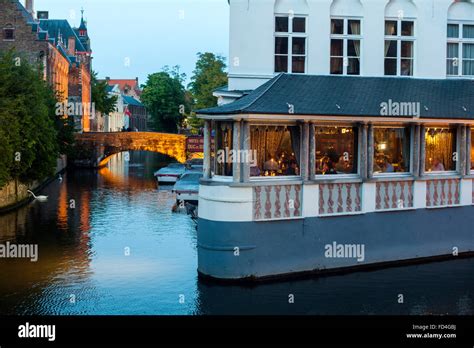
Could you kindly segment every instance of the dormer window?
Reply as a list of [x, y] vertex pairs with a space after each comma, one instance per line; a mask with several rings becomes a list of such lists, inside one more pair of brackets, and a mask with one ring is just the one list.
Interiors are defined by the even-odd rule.
[[277, 15], [275, 18], [275, 63], [274, 72], [306, 73], [306, 44], [307, 40], [306, 35], [306, 17], [300, 16]]
[[80, 38], [81, 37], [85, 37], [86, 35], [86, 31], [84, 30], [80, 30], [79, 33]]
[[3, 29], [3, 40], [6, 41], [14, 41], [15, 39], [15, 30], [13, 26], [12, 25], [8, 25], [4, 28]]

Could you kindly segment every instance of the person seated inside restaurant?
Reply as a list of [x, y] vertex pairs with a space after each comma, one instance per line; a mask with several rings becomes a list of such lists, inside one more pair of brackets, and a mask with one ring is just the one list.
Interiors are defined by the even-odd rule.
[[289, 176], [296, 175], [300, 174], [299, 173], [299, 171], [296, 160], [295, 162], [294, 160], [290, 161], [288, 168], [286, 170], [285, 174]]
[[435, 158], [433, 161], [433, 165], [432, 166], [431, 171], [445, 171], [445, 168], [443, 163], [441, 162], [439, 158]]

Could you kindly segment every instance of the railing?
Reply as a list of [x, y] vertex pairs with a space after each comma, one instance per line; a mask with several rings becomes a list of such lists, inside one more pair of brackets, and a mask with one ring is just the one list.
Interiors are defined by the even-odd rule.
[[302, 185], [265, 185], [253, 187], [253, 199], [254, 203], [253, 208], [253, 217], [254, 221], [287, 219], [299, 218], [302, 217]]
[[345, 214], [350, 213], [361, 212], [362, 208], [361, 201], [361, 183], [336, 183], [332, 184], [319, 184], [319, 214], [324, 215]]
[[426, 193], [426, 207], [445, 207], [459, 205], [460, 203], [460, 179], [436, 179], [434, 180], [430, 180], [426, 182], [427, 186]]
[[390, 181], [386, 182], [376, 182], [376, 211], [391, 210], [412, 208], [414, 205], [414, 185], [412, 181]]

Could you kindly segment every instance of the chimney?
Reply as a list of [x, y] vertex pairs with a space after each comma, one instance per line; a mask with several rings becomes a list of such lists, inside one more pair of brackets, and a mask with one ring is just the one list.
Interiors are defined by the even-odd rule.
[[25, 7], [28, 13], [29, 12], [34, 18], [34, 0], [25, 0]]
[[75, 38], [76, 37], [72, 36], [68, 38], [68, 50], [67, 50], [69, 55], [74, 56], [75, 54]]

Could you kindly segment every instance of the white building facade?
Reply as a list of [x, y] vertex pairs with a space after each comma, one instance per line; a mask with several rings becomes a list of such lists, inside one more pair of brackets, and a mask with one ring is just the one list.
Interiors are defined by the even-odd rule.
[[321, 75], [401, 76], [436, 79], [463, 77], [474, 78], [474, 3], [467, 1], [438, 0], [244, 0], [230, 0], [229, 91], [252, 90], [282, 72]]

